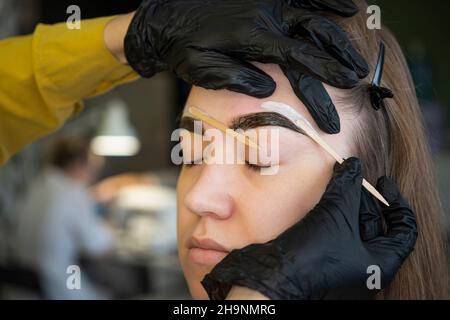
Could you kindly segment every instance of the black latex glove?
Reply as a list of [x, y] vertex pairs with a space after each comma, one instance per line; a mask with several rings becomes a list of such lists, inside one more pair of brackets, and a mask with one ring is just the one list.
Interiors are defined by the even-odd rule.
[[[318, 125], [324, 132], [331, 133], [338, 133], [340, 130], [340, 122], [338, 114], [332, 101], [324, 87], [321, 80], [307, 73], [300, 69], [281, 65], [281, 69], [289, 80], [294, 91], [299, 98], [305, 105]], [[334, 56], [344, 65], [348, 65], [348, 62], [354, 59], [359, 59], [357, 53], [352, 46], [344, 32], [343, 32], [327, 19], [315, 16], [305, 15], [303, 25], [309, 25], [303, 31], [292, 35], [293, 38], [299, 41], [304, 41], [309, 39], [313, 39], [314, 43], [328, 51], [336, 51], [336, 54], [330, 53]], [[284, 0], [293, 6], [300, 7], [311, 11], [316, 10], [332, 12], [341, 16], [350, 17], [358, 12], [358, 8], [352, 1], [346, 0]], [[360, 65], [362, 68], [358, 74], [362, 77], [368, 75], [362, 71], [364, 70], [368, 71], [368, 65], [363, 66], [359, 61], [355, 60], [349, 64]], [[310, 30], [319, 30], [311, 34]], [[327, 32], [328, 29], [333, 31]]]
[[387, 231], [383, 232], [380, 215], [372, 195], [362, 189], [361, 162], [355, 158], [349, 158], [342, 166], [337, 165], [332, 179], [319, 203], [306, 217], [275, 239], [265, 244], [253, 244], [238, 250], [231, 251], [204, 279], [202, 283], [211, 299], [224, 299], [233, 285], [247, 287], [257, 291], [272, 299], [366, 299], [374, 297], [378, 290], [369, 290], [366, 283], [369, 276], [366, 269], [373, 264], [381, 268], [381, 290], [390, 284], [406, 257], [412, 252], [417, 236], [417, 229], [415, 217], [409, 205], [401, 195], [395, 183], [387, 177], [380, 178], [377, 185], [378, 189], [390, 204], [390, 207], [383, 207], [382, 211]]
[[312, 10], [328, 11], [342, 16], [349, 17], [355, 15], [358, 11], [358, 7], [350, 0], [285, 0], [285, 2], [291, 5], [296, 7], [300, 7], [305, 9]]
[[[320, 128], [328, 133], [336, 133], [340, 131], [339, 118], [329, 97], [323, 92], [322, 81], [339, 88], [350, 88], [369, 73], [368, 64], [353, 47], [344, 33], [334, 23], [314, 12], [316, 10], [326, 10], [345, 16], [353, 15], [358, 10], [351, 0], [330, 1], [306, 0], [203, 0], [145, 0], [138, 9], [131, 23], [125, 39], [125, 54], [129, 64], [142, 76], [149, 77], [160, 71], [171, 70], [188, 83], [210, 89], [227, 89], [261, 98], [270, 96], [277, 86], [271, 77], [247, 61], [257, 61], [265, 63], [275, 63], [296, 71], [289, 77], [296, 93], [306, 105]], [[312, 76], [301, 82], [295, 77], [299, 74]], [[295, 33], [298, 39], [292, 39]]]

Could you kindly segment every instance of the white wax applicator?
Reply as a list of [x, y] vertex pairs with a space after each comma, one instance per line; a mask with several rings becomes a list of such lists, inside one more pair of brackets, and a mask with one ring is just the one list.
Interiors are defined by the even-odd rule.
[[[307, 119], [297, 112], [295, 109], [288, 105], [280, 102], [269, 101], [261, 103], [261, 107], [264, 109], [269, 111], [278, 113], [284, 116], [290, 120], [298, 127], [307, 135], [317, 143], [324, 149], [340, 164], [344, 162], [344, 159], [327, 144], [318, 133], [312, 126]], [[363, 179], [362, 185], [373, 195], [379, 200], [387, 206], [389, 206], [388, 202], [385, 199], [369, 182]]]

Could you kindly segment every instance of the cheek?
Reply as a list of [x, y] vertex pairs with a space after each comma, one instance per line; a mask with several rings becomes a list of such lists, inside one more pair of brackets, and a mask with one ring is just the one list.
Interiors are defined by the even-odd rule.
[[302, 217], [312, 209], [319, 202], [332, 175], [334, 165], [335, 161], [328, 157], [318, 157], [310, 156], [294, 164], [295, 169], [290, 170], [290, 178], [294, 187], [295, 188], [287, 188], [285, 192], [286, 197], [293, 199], [293, 205], [300, 208]]
[[261, 184], [260, 191], [253, 194], [247, 194], [245, 203], [241, 205], [242, 210], [241, 213], [245, 218], [246, 229], [250, 231], [248, 234], [248, 243], [257, 242], [265, 242], [274, 238], [304, 217], [320, 200], [331, 177], [334, 164], [333, 160], [326, 157], [320, 157], [313, 155], [308, 155], [300, 157], [296, 162], [282, 166], [279, 173]]

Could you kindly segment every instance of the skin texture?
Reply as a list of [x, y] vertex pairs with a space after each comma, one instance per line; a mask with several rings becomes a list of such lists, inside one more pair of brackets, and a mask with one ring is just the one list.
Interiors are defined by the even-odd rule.
[[[188, 242], [191, 236], [199, 238], [210, 238], [229, 250], [240, 248], [252, 243], [262, 243], [274, 238], [303, 217], [318, 203], [332, 174], [335, 161], [318, 145], [308, 137], [288, 129], [279, 127], [279, 169], [277, 175], [265, 176], [243, 165], [209, 165], [203, 164], [190, 167], [184, 166], [180, 175], [177, 187], [178, 219], [178, 245], [180, 261], [192, 296], [196, 299], [206, 299], [207, 295], [200, 283], [206, 273], [210, 272], [213, 266], [194, 263], [189, 257]], [[311, 122], [316, 130], [320, 131], [307, 110], [294, 93], [288, 80], [277, 65], [269, 65], [255, 64], [275, 79], [277, 87], [273, 95], [264, 99], [259, 99], [226, 90], [208, 90], [194, 86], [185, 106], [196, 106], [221, 122], [230, 123], [237, 116], [264, 111], [259, 105], [265, 101], [279, 101], [290, 105]], [[355, 115], [339, 112], [341, 119], [341, 133], [333, 135], [321, 133], [322, 137], [344, 157], [352, 156], [351, 131]], [[333, 100], [338, 99], [340, 91], [330, 87], [326, 87]], [[208, 124], [203, 124], [205, 129], [211, 128]]]
[[128, 14], [120, 15], [110, 21], [106, 26], [104, 32], [104, 40], [106, 48], [108, 49], [115, 58], [123, 64], [128, 64], [124, 52], [124, 39], [129, 25], [133, 17], [134, 12]]

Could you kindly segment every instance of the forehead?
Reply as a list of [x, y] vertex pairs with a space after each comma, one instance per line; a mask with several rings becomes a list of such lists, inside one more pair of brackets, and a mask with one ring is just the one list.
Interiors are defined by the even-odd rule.
[[[193, 87], [187, 101], [186, 106], [194, 106], [206, 112], [211, 116], [224, 123], [228, 124], [235, 118], [241, 115], [258, 112], [266, 112], [259, 106], [266, 101], [275, 101], [282, 102], [291, 106], [308, 120], [318, 132], [319, 132], [330, 142], [341, 146], [345, 145], [352, 127], [354, 116], [343, 115], [337, 106], [337, 110], [341, 120], [341, 132], [334, 135], [327, 135], [320, 130], [305, 106], [299, 99], [294, 92], [289, 81], [278, 66], [274, 64], [267, 64], [253, 63], [259, 68], [268, 74], [275, 80], [277, 87], [273, 94], [269, 97], [262, 99], [257, 98], [227, 90], [210, 90], [199, 87]], [[332, 100], [336, 103], [338, 96], [342, 96], [340, 90], [324, 85]], [[184, 114], [188, 113], [185, 107]]]
[[271, 96], [263, 99], [256, 98], [246, 95], [227, 90], [209, 90], [199, 87], [193, 87], [189, 96], [186, 106], [195, 106], [205, 111], [213, 117], [223, 122], [228, 123], [234, 118], [241, 115], [257, 112], [265, 112], [260, 106], [264, 101], [275, 101], [282, 102], [291, 106], [298, 112], [305, 117], [318, 129], [313, 119], [305, 106], [295, 94], [288, 80], [280, 69], [278, 65], [254, 63], [262, 70], [271, 76], [276, 82], [276, 89]]

